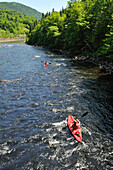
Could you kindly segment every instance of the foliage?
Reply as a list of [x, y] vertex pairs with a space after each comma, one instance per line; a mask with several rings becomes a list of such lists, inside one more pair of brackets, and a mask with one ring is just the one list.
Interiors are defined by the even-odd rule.
[[58, 12], [52, 12], [51, 15], [46, 15], [46, 17], [42, 20], [38, 22], [38, 24], [33, 31], [29, 34], [28, 38], [27, 43], [31, 44], [35, 44], [39, 45], [48, 46], [52, 48], [54, 47], [55, 48], [60, 48], [62, 46], [63, 40], [64, 25], [64, 22], [66, 18], [66, 14], [62, 14], [62, 15]]
[[93, 0], [75, 1], [70, 0], [69, 2], [68, 0], [68, 7], [59, 12], [54, 12], [43, 15], [42, 19], [35, 28], [29, 35], [27, 41], [28, 44], [33, 44], [47, 46], [53, 48], [61, 49], [70, 51], [71, 53], [76, 54], [90, 55], [94, 57], [105, 56], [109, 56], [107, 57], [113, 58], [113, 5], [112, 0]]
[[104, 41], [104, 45], [102, 47], [102, 51], [101, 49], [100, 55], [104, 55], [109, 58], [112, 58], [113, 60], [113, 25], [111, 26], [108, 25], [109, 28], [110, 26], [110, 30], [108, 34], [106, 34], [106, 37]]
[[25, 16], [14, 11], [12, 11], [0, 10], [0, 38], [9, 38], [17, 36], [21, 34], [28, 34], [31, 29], [33, 29], [37, 22], [37, 20], [33, 17], [31, 17]]
[[0, 8], [4, 10], [16, 11], [17, 12], [23, 14], [27, 16], [32, 16], [37, 19], [40, 20], [42, 17], [42, 13], [41, 13], [34, 9], [19, 3], [13, 2], [0, 2]]

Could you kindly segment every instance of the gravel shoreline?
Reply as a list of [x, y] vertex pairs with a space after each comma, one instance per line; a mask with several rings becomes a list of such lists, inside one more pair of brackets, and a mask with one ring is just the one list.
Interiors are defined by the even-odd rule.
[[65, 55], [73, 59], [74, 60], [79, 62], [82, 63], [87, 64], [85, 63], [100, 67], [101, 72], [102, 71], [113, 75], [113, 60], [105, 57], [101, 57], [97, 58], [98, 57], [84, 56], [79, 56], [81, 55], [75, 56], [66, 51], [54, 49], [51, 51], [53, 51], [59, 54]]
[[21, 42], [19, 41], [24, 42], [26, 41], [26, 38], [20, 37], [16, 37], [14, 38], [0, 38], [0, 43], [9, 42]]

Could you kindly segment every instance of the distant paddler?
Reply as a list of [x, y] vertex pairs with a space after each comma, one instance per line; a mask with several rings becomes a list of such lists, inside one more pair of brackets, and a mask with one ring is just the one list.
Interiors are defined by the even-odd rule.
[[52, 64], [47, 62], [46, 60], [46, 62], [40, 61], [45, 64], [43, 65], [46, 67], [50, 64]]

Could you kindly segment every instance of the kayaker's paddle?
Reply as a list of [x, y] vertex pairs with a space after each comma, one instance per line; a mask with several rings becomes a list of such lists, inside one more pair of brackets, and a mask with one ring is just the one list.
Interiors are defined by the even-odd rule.
[[[44, 63], [46, 62], [42, 61], [40, 62]], [[52, 63], [47, 63], [50, 64]]]
[[[88, 112], [86, 112], [77, 119], [80, 119], [88, 114]], [[75, 121], [76, 123], [76, 120]]]
[[80, 119], [81, 118], [87, 115], [89, 113], [87, 112], [86, 112], [82, 115], [81, 115]]

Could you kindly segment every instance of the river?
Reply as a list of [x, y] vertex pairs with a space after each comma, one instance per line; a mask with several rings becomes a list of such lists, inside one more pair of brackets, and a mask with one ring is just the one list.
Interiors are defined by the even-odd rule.
[[[113, 78], [109, 75], [103, 75], [100, 71], [98, 67], [93, 67], [89, 65], [85, 65], [78, 63], [72, 59], [62, 55], [58, 55], [44, 48], [31, 46], [23, 43], [0, 43], [0, 80], [8, 80], [0, 82], [0, 170], [70, 170], [102, 170], [113, 169], [113, 91]], [[67, 118], [70, 114], [75, 118], [80, 118], [83, 139], [81, 143], [78, 143], [71, 134], [67, 125]], [[48, 61], [50, 64], [45, 68], [42, 61]], [[81, 118], [81, 116], [84, 112], [88, 111], [87, 115]]]

